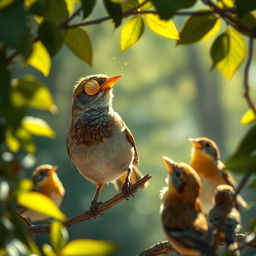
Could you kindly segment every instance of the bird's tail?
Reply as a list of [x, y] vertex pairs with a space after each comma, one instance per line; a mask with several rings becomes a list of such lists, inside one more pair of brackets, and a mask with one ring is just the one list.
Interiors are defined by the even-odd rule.
[[[143, 177], [142, 173], [139, 171], [138, 167], [134, 166], [133, 165], [133, 169], [131, 174], [130, 179], [131, 184], [134, 184]], [[116, 190], [119, 192], [122, 190], [123, 185], [125, 182], [127, 177], [127, 173], [124, 174], [116, 180], [115, 181], [113, 184], [114, 184]], [[146, 188], [148, 184], [148, 182], [144, 184], [144, 188]]]

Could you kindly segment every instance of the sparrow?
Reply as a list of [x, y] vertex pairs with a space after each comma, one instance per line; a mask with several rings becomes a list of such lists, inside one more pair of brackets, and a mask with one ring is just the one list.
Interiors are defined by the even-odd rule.
[[95, 217], [100, 214], [98, 208], [99, 207], [98, 198], [105, 184], [110, 182], [114, 184], [117, 190], [121, 190], [127, 200], [132, 193], [131, 185], [143, 177], [138, 168], [139, 160], [134, 138], [132, 134], [120, 116], [114, 110], [112, 106], [113, 95], [112, 88], [115, 83], [120, 79], [121, 75], [112, 76], [110, 77], [102, 74], [98, 74], [81, 78], [75, 85], [72, 96], [72, 116], [67, 138], [67, 150], [70, 157], [79, 173], [86, 179], [96, 185], [97, 189], [95, 194], [91, 202], [90, 210]]
[[[45, 164], [38, 166], [35, 170], [32, 175], [33, 185], [34, 183], [33, 191], [39, 192], [39, 193], [43, 194], [53, 200], [58, 207], [61, 203], [65, 193], [65, 190], [62, 183], [58, 177], [59, 176], [55, 173], [59, 166], [55, 166], [48, 164]], [[23, 207], [18, 208], [18, 212], [22, 217], [26, 219], [30, 222], [41, 221], [47, 220], [49, 217], [45, 215]]]
[[[227, 184], [235, 188], [236, 183], [233, 177], [227, 169], [223, 163], [220, 158], [220, 152], [216, 143], [208, 138], [202, 137], [198, 138], [190, 138], [189, 140], [192, 144], [191, 159], [190, 166], [194, 168], [201, 178], [202, 184], [202, 190], [200, 195], [200, 199], [202, 203], [203, 211], [207, 214], [213, 205], [213, 199], [215, 192], [217, 186], [221, 184]], [[247, 204], [239, 194], [237, 197], [237, 203], [246, 208]]]
[[200, 177], [192, 167], [185, 163], [177, 163], [167, 157], [162, 157], [168, 171], [168, 175], [166, 179], [167, 186], [161, 190], [160, 195], [162, 202], [160, 210], [162, 225], [167, 238], [170, 243], [177, 252], [187, 255], [196, 255], [199, 253], [202, 255], [213, 255], [212, 252], [211, 241], [208, 232], [208, 225], [206, 217], [202, 211], [199, 196], [201, 185]]
[[214, 206], [210, 211], [208, 217], [209, 223], [209, 227], [216, 236], [217, 234], [217, 239], [222, 238], [225, 242], [227, 246], [230, 251], [235, 251], [235, 255], [238, 256], [241, 254], [238, 250], [238, 245], [235, 234], [240, 230], [240, 224], [241, 220], [240, 213], [234, 200], [235, 193], [234, 189], [229, 185], [223, 184], [221, 185], [217, 186], [215, 193], [214, 200]]

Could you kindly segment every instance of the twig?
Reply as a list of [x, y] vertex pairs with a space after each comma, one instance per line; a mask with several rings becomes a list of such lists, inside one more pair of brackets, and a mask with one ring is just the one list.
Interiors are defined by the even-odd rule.
[[[138, 256], [156, 256], [165, 255], [173, 252], [174, 250], [172, 246], [170, 245], [168, 241], [162, 241], [150, 247], [141, 252]], [[246, 234], [238, 233], [240, 234], [236, 234], [236, 239], [238, 243], [243, 243], [246, 239], [247, 235]], [[256, 249], [256, 238], [255, 238], [244, 246], [246, 247], [244, 248], [251, 249]], [[223, 243], [223, 241], [219, 241], [219, 244], [222, 245]]]
[[75, 11], [74, 12], [70, 17], [69, 17], [61, 23], [59, 25], [60, 28], [65, 28], [70, 21], [72, 21], [72, 19], [73, 19], [78, 15], [79, 15], [82, 10], [83, 10], [83, 6], [82, 5]]
[[251, 99], [249, 91], [250, 87], [249, 86], [249, 70], [251, 65], [253, 53], [253, 36], [254, 35], [250, 34], [248, 45], [248, 57], [245, 65], [244, 74], [244, 91], [243, 95], [249, 107], [254, 113], [255, 116], [256, 114], [256, 109]]
[[237, 187], [235, 193], [234, 198], [234, 200], [237, 196], [241, 191], [247, 183], [249, 179], [253, 173], [253, 171], [248, 171], [250, 172], [245, 173], [242, 179]]
[[[94, 217], [91, 211], [90, 210], [71, 218], [63, 222], [63, 225], [67, 227], [80, 222], [88, 220]], [[99, 205], [99, 213], [102, 213], [120, 202], [125, 199], [124, 195], [121, 193], [119, 193], [109, 200]], [[152, 176], [149, 174], [147, 174], [133, 185], [132, 184], [132, 189], [133, 193], [131, 194], [135, 193], [144, 186], [144, 185]], [[49, 232], [50, 226], [48, 225], [33, 225], [35, 226], [30, 226], [29, 229], [31, 233], [36, 233]]]

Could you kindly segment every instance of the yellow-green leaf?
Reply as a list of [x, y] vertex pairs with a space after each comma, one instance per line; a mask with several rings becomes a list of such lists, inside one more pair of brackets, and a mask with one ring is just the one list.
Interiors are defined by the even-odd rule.
[[16, 137], [14, 135], [12, 130], [8, 128], [7, 130], [6, 128], [5, 137], [5, 142], [7, 146], [11, 152], [18, 152], [18, 151], [20, 148], [20, 143]]
[[242, 125], [246, 125], [252, 123], [256, 121], [256, 116], [253, 110], [252, 109], [248, 109], [250, 110], [247, 110], [245, 114], [242, 117], [240, 121], [240, 122]]
[[68, 233], [66, 229], [63, 225], [63, 224], [58, 221], [54, 221], [51, 225], [50, 230], [50, 237], [51, 243], [53, 247], [56, 251], [58, 251], [63, 248], [66, 243], [68, 240]]
[[240, 33], [234, 29], [228, 28], [225, 32], [218, 36], [214, 42], [211, 49], [211, 56], [213, 63], [213, 69], [216, 65], [218, 69], [227, 79], [231, 80], [233, 76], [244, 60], [245, 59], [246, 49], [244, 40]]
[[161, 36], [173, 39], [179, 39], [179, 34], [173, 21], [172, 20], [168, 20], [168, 21], [160, 19], [158, 15], [152, 14], [146, 14], [145, 17], [146, 17], [146, 21], [150, 29], [157, 34], [161, 35]]
[[66, 35], [65, 42], [66, 44], [73, 53], [79, 58], [83, 60], [89, 64], [90, 65], [92, 65], [92, 48], [89, 36], [88, 35], [85, 30], [84, 30], [80, 28], [76, 28], [74, 29], [70, 29], [68, 30]]
[[[14, 84], [15, 91], [19, 93], [22, 100], [21, 102], [23, 102], [27, 105], [38, 109], [47, 110], [52, 111], [50, 112], [55, 113], [57, 112], [57, 108], [55, 104], [54, 103], [52, 96], [49, 90], [44, 84], [37, 80], [31, 75], [27, 75], [23, 77], [20, 80]], [[16, 102], [17, 100], [17, 94], [15, 100]], [[15, 95], [14, 93], [13, 98]]]
[[22, 128], [34, 135], [48, 137], [52, 138], [56, 136], [55, 133], [49, 125], [42, 119], [34, 117], [28, 116], [27, 116], [23, 118], [21, 124]]
[[0, 9], [2, 9], [8, 6], [14, 2], [16, 0], [1, 0], [0, 3]]
[[67, 8], [67, 9], [69, 16], [72, 15], [73, 11], [74, 13], [74, 9], [76, 1], [77, 0], [65, 0]]
[[45, 215], [56, 219], [62, 221], [63, 221], [67, 218], [65, 216], [53, 201], [48, 197], [40, 193], [36, 192], [19, 192], [17, 196], [17, 201], [20, 205], [24, 207], [38, 212]]
[[19, 191], [26, 192], [32, 189], [33, 187], [33, 183], [31, 179], [22, 179], [21, 181], [20, 179], [19, 187]]
[[[184, 23], [180, 32], [180, 38], [178, 42], [178, 45], [183, 44], [191, 44], [200, 41], [205, 40], [211, 37], [219, 31], [221, 23], [221, 19], [216, 15], [215, 14], [211, 14], [209, 15], [191, 15]], [[207, 10], [202, 10], [205, 11]]]
[[51, 59], [47, 50], [43, 44], [39, 41], [33, 44], [33, 48], [31, 56], [28, 58], [26, 62], [33, 67], [41, 72], [42, 72], [43, 75], [48, 76], [50, 71], [51, 65]]
[[48, 244], [44, 244], [42, 247], [42, 249], [43, 253], [47, 256], [57, 256], [57, 255], [52, 247]]
[[137, 15], [124, 24], [124, 25], [121, 30], [120, 42], [121, 50], [122, 51], [124, 51], [135, 44], [140, 38], [142, 35], [144, 31], [144, 23], [142, 17], [139, 15]]
[[114, 244], [106, 241], [93, 240], [89, 239], [80, 239], [78, 240], [74, 240], [70, 242], [62, 249], [60, 254], [63, 256], [75, 256], [73, 255], [80, 256], [101, 256], [108, 255], [117, 249], [117, 245]]

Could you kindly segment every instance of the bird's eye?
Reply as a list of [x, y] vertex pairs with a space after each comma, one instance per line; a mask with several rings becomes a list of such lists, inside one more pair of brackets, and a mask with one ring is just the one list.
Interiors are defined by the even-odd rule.
[[40, 171], [39, 175], [40, 173], [40, 176], [42, 176], [44, 175], [44, 171]]
[[206, 148], [210, 148], [210, 144], [207, 142], [206, 141], [205, 146]]
[[97, 94], [100, 88], [100, 87], [99, 83], [96, 80], [92, 79], [94, 80], [90, 80], [85, 83], [84, 88], [85, 93], [89, 95], [93, 95]]
[[178, 170], [175, 174], [175, 175], [178, 179], [181, 175], [179, 171]]

